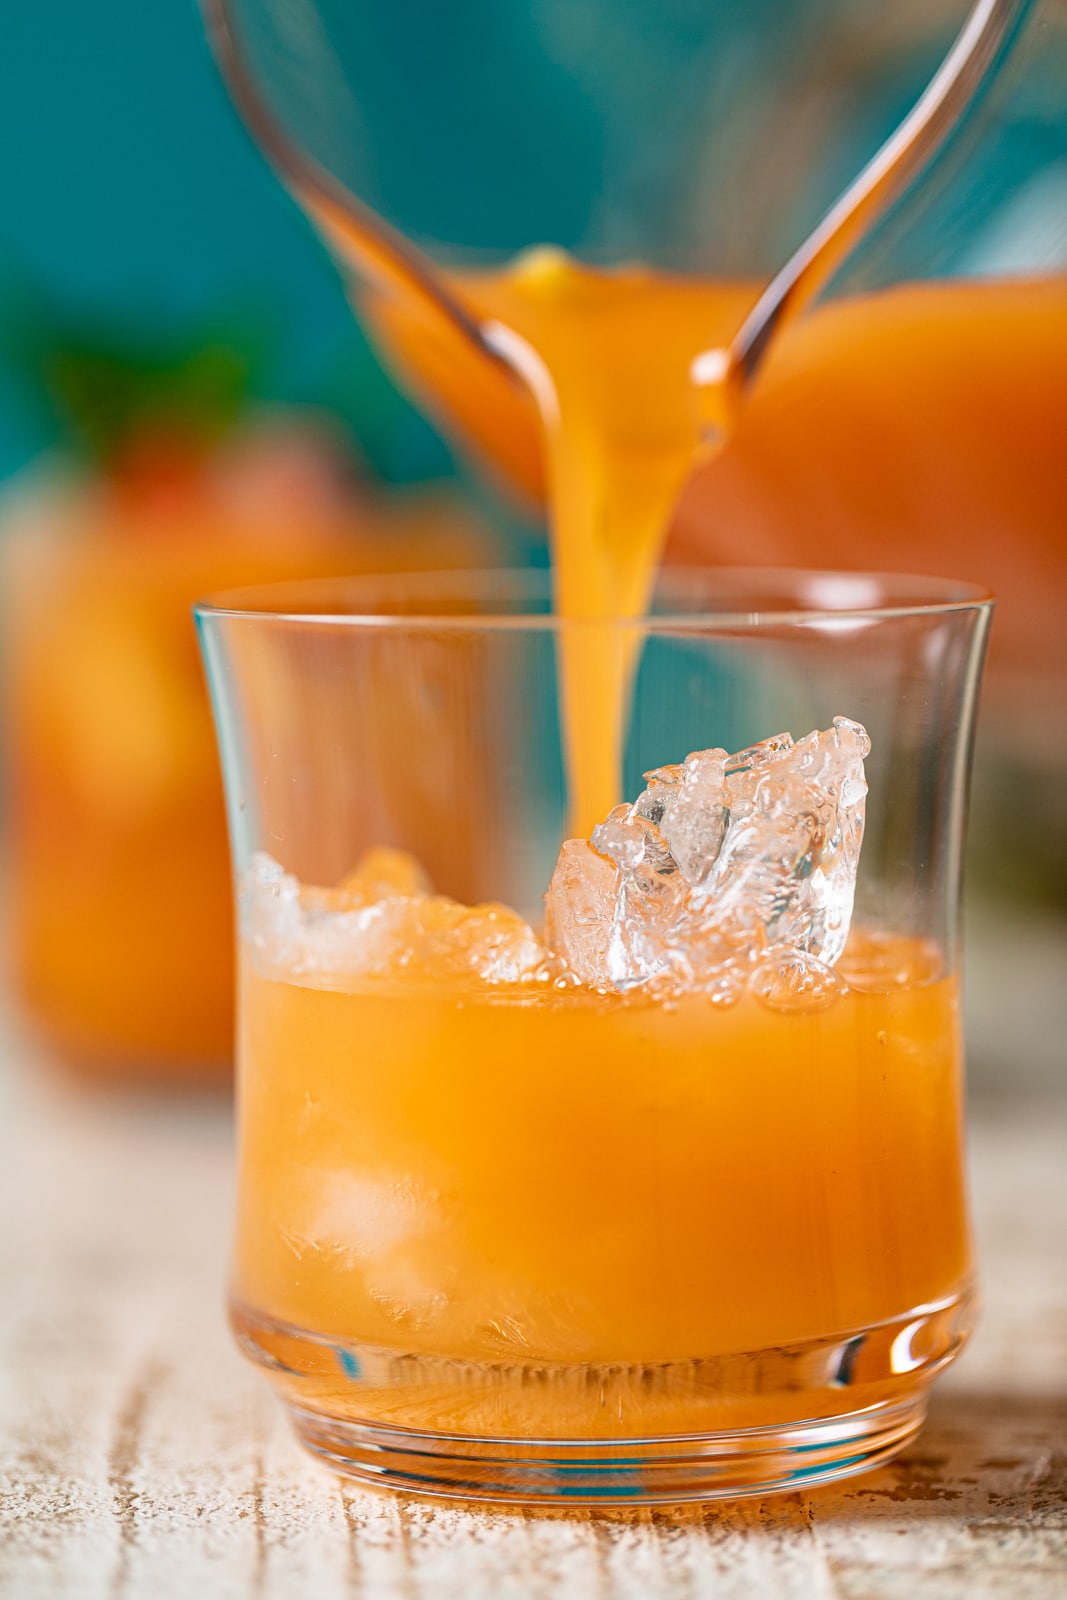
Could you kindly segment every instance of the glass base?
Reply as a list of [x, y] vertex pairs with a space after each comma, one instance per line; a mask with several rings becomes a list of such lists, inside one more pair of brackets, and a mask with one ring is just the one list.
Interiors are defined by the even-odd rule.
[[794, 1491], [864, 1472], [889, 1460], [913, 1439], [926, 1419], [927, 1397], [925, 1386], [906, 1399], [839, 1416], [789, 1425], [671, 1438], [614, 1441], [486, 1439], [448, 1435], [348, 1421], [290, 1407], [291, 1420], [303, 1445], [340, 1474], [360, 1482], [433, 1497], [524, 1504], [631, 1504], [676, 1503]]
[[287, 1324], [238, 1303], [231, 1305], [232, 1324], [242, 1350], [268, 1374], [288, 1405], [299, 1438], [309, 1450], [346, 1476], [411, 1492], [444, 1497], [532, 1503], [645, 1503], [708, 1499], [793, 1490], [869, 1470], [904, 1448], [923, 1424], [930, 1381], [960, 1350], [972, 1326], [976, 1299], [969, 1282], [954, 1295], [863, 1330], [752, 1352], [644, 1366], [467, 1362], [338, 1340]]

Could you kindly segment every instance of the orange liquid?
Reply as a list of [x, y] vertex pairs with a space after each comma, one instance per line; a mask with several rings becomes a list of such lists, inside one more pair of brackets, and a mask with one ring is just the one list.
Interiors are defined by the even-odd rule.
[[539, 488], [541, 440], [551, 524], [555, 606], [560, 615], [583, 621], [561, 641], [561, 696], [570, 798], [569, 833], [584, 838], [619, 799], [624, 714], [632, 659], [615, 630], [597, 630], [595, 619], [638, 617], [646, 610], [673, 508], [701, 448], [703, 409], [688, 372], [695, 354], [729, 341], [756, 295], [754, 287], [658, 277], [642, 267], [600, 273], [578, 266], [556, 251], [531, 252], [509, 273], [458, 278], [451, 285], [483, 329], [506, 328], [505, 353], [521, 384], [428, 310], [421, 315], [405, 300], [373, 299], [369, 314], [387, 348], [421, 393], [464, 425], [506, 471], [527, 488]]
[[798, 565], [845, 570], [879, 568], [975, 579], [997, 595], [997, 618], [992, 633], [989, 688], [1017, 726], [1021, 704], [1058, 713], [1067, 692], [1067, 655], [1058, 602], [1067, 574], [1067, 546], [1063, 534], [1063, 420], [1067, 413], [1067, 277], [1047, 280], [914, 284], [824, 306], [782, 333], [749, 400], [739, 408], [732, 438], [716, 458], [701, 465], [685, 490], [670, 537], [669, 558], [696, 562]]
[[[418, 977], [337, 993], [264, 978], [246, 956], [242, 978], [241, 1179], [235, 1298], [282, 1321], [345, 1340], [473, 1363], [657, 1364], [700, 1361], [849, 1333], [957, 1294], [968, 1275], [969, 1239], [961, 1183], [960, 1063], [956, 989], [951, 980], [919, 982], [920, 951], [900, 942], [895, 957], [916, 967], [917, 981], [888, 993], [849, 992], [821, 1012], [774, 1014], [749, 997], [723, 1012], [696, 996], [670, 1007], [578, 991], [420, 987]], [[643, 1420], [638, 1400], [629, 1397], [630, 1422]]]

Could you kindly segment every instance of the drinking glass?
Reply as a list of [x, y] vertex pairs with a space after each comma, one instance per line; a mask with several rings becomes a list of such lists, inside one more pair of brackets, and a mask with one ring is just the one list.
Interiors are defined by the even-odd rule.
[[[553, 617], [544, 575], [506, 573], [304, 583], [234, 591], [197, 607], [224, 768], [240, 917], [239, 1167], [231, 1310], [238, 1343], [280, 1392], [303, 1443], [343, 1473], [419, 1493], [533, 1502], [676, 1501], [792, 1488], [863, 1471], [895, 1454], [921, 1427], [931, 1380], [961, 1348], [975, 1311], [963, 1153], [957, 909], [974, 712], [991, 601], [963, 583], [873, 574], [725, 570], [661, 575], [652, 611], [635, 622]], [[678, 923], [611, 924], [627, 949], [652, 929], [663, 973], [685, 967], [687, 981], [624, 981], [612, 961], [590, 979], [580, 950], [622, 906], [621, 868], [584, 842], [560, 847], [568, 801], [556, 677], [562, 643], [593, 628], [635, 667], [625, 738], [624, 794], [635, 801], [651, 772], [706, 751], [733, 752], [723, 781], [756, 784], [710, 853], [747, 860], [754, 874], [734, 906], [748, 938], [724, 961]], [[809, 760], [772, 735], [820, 730], [820, 752], [863, 733], [870, 739], [855, 897], [833, 898], [823, 802], [795, 802], [809, 842], [751, 834]], [[792, 898], [835, 907], [838, 950], [782, 955], [775, 922]], [[859, 845], [864, 787], [854, 770], [838, 796], [844, 836]], [[653, 920], [674, 864], [629, 887]]]

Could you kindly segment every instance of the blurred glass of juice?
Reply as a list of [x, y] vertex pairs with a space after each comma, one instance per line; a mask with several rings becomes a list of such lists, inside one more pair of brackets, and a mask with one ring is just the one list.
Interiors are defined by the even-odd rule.
[[2, 532], [8, 945], [14, 989], [35, 1029], [61, 1057], [92, 1075], [195, 1079], [229, 1072], [233, 1028], [233, 934], [225, 816], [210, 714], [189, 611], [194, 599], [221, 584], [463, 564], [485, 557], [485, 539], [452, 497], [437, 491], [409, 492], [390, 500], [334, 482], [307, 437], [282, 429], [237, 452], [216, 481], [171, 493], [119, 492], [103, 479], [44, 483], [8, 509]]

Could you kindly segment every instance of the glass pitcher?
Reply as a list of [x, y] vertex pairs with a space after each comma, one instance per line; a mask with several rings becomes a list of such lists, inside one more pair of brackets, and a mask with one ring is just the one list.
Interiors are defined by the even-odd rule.
[[[522, 5], [354, 6], [347, 0], [205, 0], [216, 43], [239, 102], [259, 138], [332, 242], [358, 269], [364, 303], [384, 286], [424, 297], [485, 359], [476, 403], [436, 372], [408, 373], [417, 390], [528, 489], [537, 485], [536, 448], [513, 415], [505, 428], [482, 398], [515, 413], [493, 328], [456, 284], [454, 273], [498, 271], [523, 252], [547, 244], [597, 268], [639, 261], [654, 271], [748, 285], [748, 315], [728, 330], [736, 382], [753, 377], [780, 323], [813, 298], [847, 260], [841, 288], [943, 273], [1033, 270], [1063, 266], [1062, 194], [1065, 133], [1056, 90], [1067, 54], [1067, 22], [1059, 5], [1007, 0], [936, 4], [892, 18], [865, 0], [821, 0], [816, 4], [670, 3], [537, 0]], [[694, 381], [717, 387], [725, 358], [717, 349], [694, 367]], [[704, 320], [691, 327], [693, 355], [722, 336]], [[989, 165], [982, 142], [996, 151], [995, 181], [987, 182]], [[1029, 86], [1022, 105], [1014, 91], [1023, 75]]]

